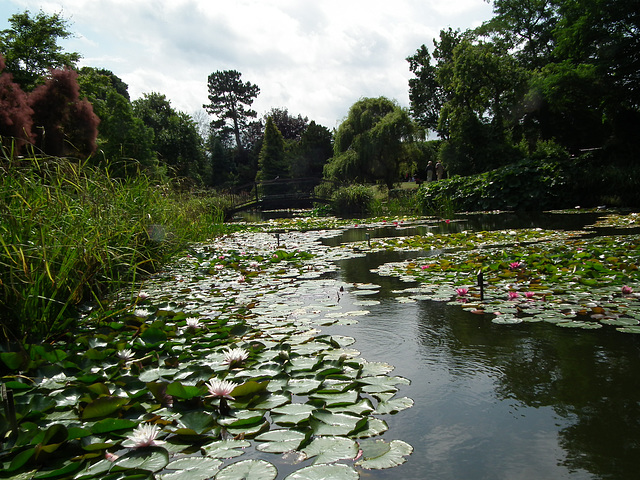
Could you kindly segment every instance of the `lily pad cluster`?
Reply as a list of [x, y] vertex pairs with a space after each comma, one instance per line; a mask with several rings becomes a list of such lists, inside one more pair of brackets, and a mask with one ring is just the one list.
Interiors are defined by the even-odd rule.
[[396, 292], [401, 299], [447, 301], [479, 314], [493, 314], [493, 323], [508, 324], [545, 321], [563, 327], [597, 329], [608, 326], [627, 333], [640, 333], [640, 296], [637, 292], [640, 284], [640, 235], [593, 236], [582, 232], [560, 232], [535, 229], [436, 235], [386, 240], [374, 243], [371, 248], [408, 248], [416, 250], [431, 250], [432, 255], [424, 258], [387, 263], [374, 270], [381, 275], [396, 276], [407, 281], [418, 281], [420, 286]]
[[292, 463], [300, 467], [287, 478], [358, 478], [361, 470], [389, 468], [403, 463], [413, 448], [403, 440], [381, 438], [389, 428], [383, 417], [411, 407], [413, 400], [396, 395], [408, 379], [391, 375], [393, 367], [383, 362], [367, 362], [353, 348], [353, 337], [322, 334], [319, 326], [355, 323], [367, 310], [342, 311], [339, 282], [323, 276], [337, 268], [324, 255], [329, 250], [317, 241], [322, 232], [306, 232], [275, 239], [273, 234], [235, 234], [208, 245], [198, 246], [165, 271], [152, 278], [134, 295], [122, 293], [110, 310], [88, 315], [81, 329], [54, 343], [0, 351], [3, 410], [0, 429], [2, 440], [0, 478], [28, 478], [121, 479], [125, 478], [204, 479], [276, 478], [280, 462]]

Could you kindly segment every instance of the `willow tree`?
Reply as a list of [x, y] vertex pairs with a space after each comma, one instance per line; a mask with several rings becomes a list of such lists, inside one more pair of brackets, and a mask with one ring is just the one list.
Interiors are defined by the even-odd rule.
[[399, 165], [407, 159], [407, 144], [412, 141], [415, 128], [407, 111], [391, 100], [384, 97], [377, 98], [365, 98], [357, 102], [352, 106], [346, 119], [338, 128], [334, 142], [334, 155], [324, 167], [324, 178], [338, 181], [367, 182], [382, 182], [390, 188], [399, 180]]

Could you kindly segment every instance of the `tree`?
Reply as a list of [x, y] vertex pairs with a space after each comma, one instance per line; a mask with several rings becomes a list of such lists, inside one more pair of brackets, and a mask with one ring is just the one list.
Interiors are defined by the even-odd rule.
[[43, 85], [38, 86], [28, 97], [28, 103], [34, 112], [32, 117], [36, 144], [44, 153], [55, 156], [78, 155], [85, 157], [95, 152], [99, 120], [88, 100], [80, 98], [77, 72], [70, 69], [52, 71], [50, 76]]
[[292, 160], [290, 168], [292, 178], [313, 177], [321, 178], [324, 166], [333, 153], [332, 134], [330, 130], [312, 120], [302, 135], [296, 151], [296, 155]]
[[299, 113], [297, 117], [290, 115], [287, 108], [272, 108], [268, 113], [264, 115], [266, 126], [266, 119], [271, 118], [285, 140], [290, 140], [299, 141], [306, 129], [308, 124], [308, 117], [303, 118]]
[[134, 115], [132, 106], [129, 100], [128, 87], [121, 79], [108, 70], [83, 67], [80, 71], [78, 81], [82, 95], [86, 95], [100, 121], [98, 140], [98, 150], [101, 154], [94, 157], [95, 163], [106, 160], [109, 166], [111, 174], [117, 176], [125, 176], [136, 174], [141, 166], [149, 176], [160, 175], [159, 165], [153, 147], [154, 133], [152, 129], [146, 126], [142, 120]]
[[242, 152], [243, 146], [242, 136], [249, 123], [249, 119], [257, 117], [257, 113], [249, 108], [260, 92], [259, 86], [240, 80], [241, 74], [234, 70], [213, 72], [208, 78], [208, 96], [210, 103], [203, 106], [209, 114], [213, 115], [217, 118], [212, 122], [212, 128], [218, 131], [219, 136], [224, 137], [230, 134], [234, 136], [237, 148]]
[[[434, 50], [432, 56], [426, 46], [422, 45], [414, 55], [407, 58], [410, 70], [416, 77], [409, 80], [409, 93], [412, 116], [419, 125], [429, 130], [437, 130], [440, 136], [445, 138], [449, 134], [439, 121], [441, 111], [444, 105], [451, 97], [451, 92], [444, 87], [450, 75], [454, 49], [461, 41], [464, 35], [450, 28], [440, 32], [440, 41], [434, 39]], [[435, 63], [431, 62], [432, 57]]]
[[134, 114], [153, 130], [154, 134], [153, 148], [157, 152], [159, 160], [171, 170], [174, 176], [181, 177], [189, 177], [198, 182], [202, 181], [205, 167], [203, 143], [196, 124], [190, 116], [183, 112], [174, 111], [165, 95], [157, 93], [144, 94], [142, 99], [138, 99], [133, 102]]
[[394, 102], [384, 97], [362, 99], [352, 106], [346, 119], [338, 128], [334, 142], [334, 155], [324, 167], [324, 176], [332, 180], [366, 182], [383, 181], [390, 189], [399, 177], [399, 164], [405, 160], [406, 142], [410, 142], [415, 129], [407, 111], [401, 108]]
[[287, 164], [285, 158], [284, 139], [271, 117], [268, 117], [265, 129], [264, 138], [260, 152], [258, 164], [258, 172], [256, 176], [256, 181], [273, 180], [279, 178], [286, 178], [288, 171]]
[[15, 154], [19, 153], [24, 145], [33, 141], [32, 128], [32, 119], [33, 111], [29, 105], [26, 93], [22, 90], [18, 84], [14, 82], [12, 74], [5, 72], [4, 58], [0, 54], [0, 146], [10, 149], [15, 140]]
[[235, 166], [233, 160], [233, 153], [229, 149], [225, 149], [219, 137], [212, 133], [208, 140], [208, 144], [207, 149], [209, 154], [211, 175], [207, 184], [215, 187], [228, 186], [233, 179], [235, 171]]
[[67, 67], [73, 67], [81, 57], [77, 52], [67, 53], [58, 44], [58, 40], [70, 37], [69, 24], [60, 14], [47, 15], [41, 11], [33, 17], [27, 9], [25, 12], [13, 15], [8, 19], [11, 27], [0, 32], [0, 51], [5, 57], [7, 71], [14, 75], [14, 80], [26, 91], [30, 91], [38, 85], [51, 69], [63, 69]]

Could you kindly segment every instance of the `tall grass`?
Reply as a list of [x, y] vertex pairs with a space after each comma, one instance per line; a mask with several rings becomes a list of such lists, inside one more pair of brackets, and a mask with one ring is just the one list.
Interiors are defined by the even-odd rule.
[[52, 157], [15, 159], [8, 153], [0, 158], [0, 338], [12, 341], [21, 341], [46, 338], [68, 329], [77, 318], [77, 307], [89, 301], [99, 302], [107, 293], [134, 283], [141, 275], [154, 271], [171, 256], [191, 242], [202, 241], [220, 234], [225, 230], [222, 210], [211, 197], [176, 194], [167, 186], [157, 185], [144, 175], [128, 179], [115, 179], [79, 161]]

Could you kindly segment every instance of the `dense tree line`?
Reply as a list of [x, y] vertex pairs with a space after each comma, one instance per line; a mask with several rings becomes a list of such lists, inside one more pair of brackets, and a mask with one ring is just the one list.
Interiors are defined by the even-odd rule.
[[[212, 120], [203, 122], [173, 108], [163, 93], [151, 92], [131, 102], [126, 84], [111, 71], [92, 67], [75, 68], [81, 55], [62, 51], [56, 40], [70, 36], [68, 23], [59, 15], [20, 13], [9, 18], [10, 28], [0, 32], [0, 134], [4, 147], [19, 151], [29, 145], [44, 153], [54, 155], [77, 155], [109, 168], [116, 175], [132, 175], [141, 170], [154, 176], [180, 178], [194, 184], [223, 188], [276, 178], [324, 177], [335, 181], [378, 182], [390, 187], [404, 175], [423, 175], [427, 160], [440, 160], [451, 174], [470, 175], [559, 151], [576, 156], [595, 151], [604, 164], [631, 165], [640, 141], [639, 0], [494, 0], [494, 17], [477, 28], [464, 31], [444, 28], [430, 49], [423, 44], [407, 61], [414, 76], [409, 80], [410, 110], [386, 98], [362, 98], [352, 106], [342, 124], [333, 132], [301, 115], [291, 115], [286, 108], [274, 108], [259, 118], [252, 106], [261, 89], [234, 70], [214, 71], [207, 79], [209, 103], [202, 105]], [[435, 132], [439, 140], [423, 141], [425, 132]]]
[[[202, 106], [213, 118], [204, 129], [191, 115], [174, 109], [165, 95], [155, 92], [144, 94], [142, 98], [131, 101], [126, 83], [111, 71], [91, 67], [75, 68], [81, 54], [64, 52], [57, 41], [71, 36], [68, 22], [60, 15], [32, 14], [27, 11], [9, 18], [10, 28], [0, 32], [0, 139], [5, 152], [15, 155], [24, 154], [28, 146], [37, 153], [58, 156], [76, 156], [106, 168], [115, 176], [130, 176], [142, 172], [160, 179], [174, 178], [188, 184], [222, 188], [255, 181], [272, 171], [283, 178], [294, 178], [311, 175], [320, 177], [324, 163], [331, 155], [332, 133], [304, 116], [291, 116], [286, 108], [275, 108], [259, 119], [251, 106], [260, 91], [258, 86], [242, 80], [239, 72], [232, 70], [214, 72], [208, 77], [209, 103]], [[274, 132], [282, 137], [281, 147], [273, 137]], [[276, 163], [273, 154], [281, 157]]]
[[623, 165], [633, 161], [640, 139], [637, 133], [640, 129], [640, 63], [639, 1], [633, 0], [494, 0], [494, 17], [479, 28], [462, 32], [451, 29], [442, 30], [431, 51], [424, 44], [407, 60], [415, 77], [410, 80], [411, 113], [422, 127], [437, 132], [441, 140], [440, 157], [452, 173], [466, 174], [483, 172], [531, 155], [541, 143], [552, 142], [574, 155], [597, 150], [602, 161]]

